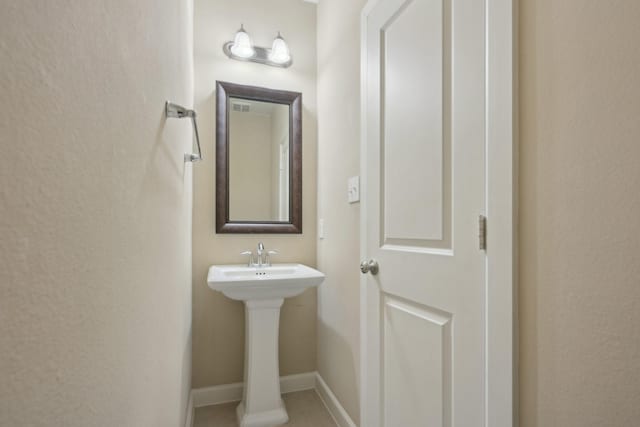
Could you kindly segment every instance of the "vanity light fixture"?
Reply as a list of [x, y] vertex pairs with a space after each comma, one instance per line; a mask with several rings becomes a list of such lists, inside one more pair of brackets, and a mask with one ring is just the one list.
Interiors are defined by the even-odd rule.
[[285, 41], [281, 35], [279, 31], [278, 34], [274, 40], [272, 46], [271, 50], [269, 53], [269, 60], [277, 64], [283, 64], [290, 63], [291, 59], [289, 48]]
[[253, 57], [255, 54], [255, 50], [251, 39], [247, 32], [244, 29], [243, 25], [241, 23], [241, 28], [237, 31], [232, 44], [230, 47], [230, 53], [235, 56], [239, 58], [246, 59]]
[[233, 41], [228, 41], [223, 46], [223, 51], [229, 58], [244, 61], [249, 61], [277, 67], [287, 68], [292, 65], [292, 60], [289, 48], [286, 42], [279, 32], [274, 40], [271, 48], [266, 48], [257, 46], [253, 46], [250, 36], [244, 29], [243, 24], [236, 34]]

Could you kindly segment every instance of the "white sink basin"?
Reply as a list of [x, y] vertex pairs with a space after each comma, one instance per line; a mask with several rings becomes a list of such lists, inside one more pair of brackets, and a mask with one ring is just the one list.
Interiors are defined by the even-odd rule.
[[324, 279], [324, 274], [310, 267], [300, 264], [277, 264], [270, 267], [249, 267], [245, 265], [213, 265], [209, 270], [207, 281], [211, 289], [221, 292], [229, 298], [243, 301], [245, 306], [245, 371], [243, 399], [237, 408], [238, 423], [240, 427], [269, 427], [284, 424], [288, 421], [288, 415], [280, 394], [278, 351], [278, 340], [280, 308], [285, 298], [296, 296], [308, 288], [318, 286]]
[[301, 293], [307, 288], [317, 286], [324, 280], [324, 274], [310, 267], [300, 264], [276, 264], [269, 267], [249, 267], [245, 265], [215, 265], [209, 268], [208, 279], [209, 288], [221, 292], [226, 296], [232, 299], [245, 301], [292, 297]]

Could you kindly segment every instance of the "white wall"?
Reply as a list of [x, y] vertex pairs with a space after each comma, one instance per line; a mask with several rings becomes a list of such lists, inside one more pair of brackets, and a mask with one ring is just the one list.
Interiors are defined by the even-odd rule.
[[640, 45], [640, 3], [635, 1], [555, 0], [520, 0], [520, 11], [520, 131], [521, 143], [520, 165], [520, 385], [521, 401], [520, 422], [523, 427], [586, 427], [639, 425], [640, 413]]
[[[247, 249], [255, 250], [258, 242], [263, 241], [267, 249], [277, 249], [280, 253], [274, 261], [283, 262], [298, 262], [315, 266], [316, 258], [316, 5], [298, 0], [195, 0], [194, 44], [195, 48], [195, 102], [197, 107], [205, 160], [194, 171], [193, 285], [194, 299], [194, 360], [193, 378], [194, 388], [242, 381], [244, 360], [244, 305], [209, 289], [206, 283], [207, 269], [213, 264], [240, 263], [247, 261], [238, 254]], [[303, 235], [215, 235], [215, 84], [216, 80], [302, 92], [303, 136]], [[280, 373], [284, 375], [316, 370], [316, 291], [310, 290], [300, 296], [285, 301], [281, 313], [280, 342]], [[270, 46], [278, 30], [292, 49], [293, 67], [285, 69], [232, 60], [226, 57], [222, 50], [222, 44], [232, 38], [242, 22], [257, 46]]]
[[318, 218], [324, 220], [325, 238], [318, 242], [318, 268], [325, 273], [327, 278], [318, 291], [318, 370], [354, 421], [359, 420], [359, 395], [358, 391], [359, 361], [359, 204], [347, 204], [347, 178], [359, 174], [360, 68], [360, 12], [366, 0], [341, 1], [337, 0], [322, 0], [318, 7], [318, 99], [319, 145], [318, 162]]
[[191, 166], [183, 165], [183, 153], [191, 147], [191, 124], [163, 120], [164, 100], [169, 99], [192, 105], [192, 13], [190, 2], [163, 0], [56, 2], [24, 1], [4, 2], [0, 16], [0, 87], [3, 106], [0, 121], [0, 336], [0, 426], [90, 426], [173, 427], [183, 424], [190, 382], [191, 349]]

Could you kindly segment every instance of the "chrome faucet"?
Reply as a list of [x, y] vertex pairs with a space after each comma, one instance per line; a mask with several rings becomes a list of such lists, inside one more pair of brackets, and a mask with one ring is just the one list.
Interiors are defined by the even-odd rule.
[[270, 250], [266, 252], [265, 257], [265, 264], [270, 267], [272, 266], [271, 257], [273, 255], [275, 255], [279, 253], [279, 252], [274, 250]]
[[240, 255], [247, 256], [248, 256], [247, 267], [252, 267], [254, 264], [253, 254], [252, 251], [247, 250], [240, 253]]
[[261, 242], [259, 242], [257, 248], [257, 261], [258, 267], [262, 267], [264, 262], [264, 257], [263, 259], [264, 253], [264, 244]]
[[259, 268], [272, 265], [271, 260], [271, 256], [279, 253], [273, 250], [266, 251], [263, 243], [259, 241], [257, 248], [257, 252], [254, 260], [253, 252], [248, 250], [241, 253], [240, 255], [248, 256], [247, 267], [257, 267]]

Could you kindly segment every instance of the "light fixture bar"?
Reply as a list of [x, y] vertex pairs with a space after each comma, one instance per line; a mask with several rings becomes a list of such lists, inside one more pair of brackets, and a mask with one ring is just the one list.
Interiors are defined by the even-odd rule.
[[286, 62], [282, 63], [272, 62], [269, 58], [271, 52], [271, 48], [265, 48], [257, 46], [254, 46], [255, 54], [251, 57], [246, 58], [235, 55], [231, 52], [231, 48], [235, 42], [229, 41], [223, 45], [223, 50], [226, 55], [230, 58], [236, 60], [254, 62], [262, 64], [276, 67], [287, 68], [291, 66], [293, 62], [291, 58]]

